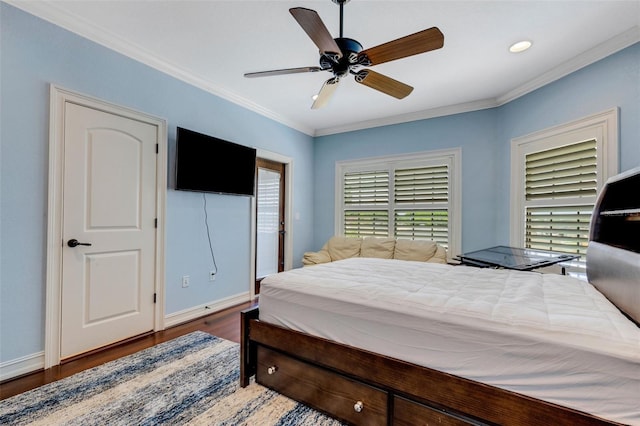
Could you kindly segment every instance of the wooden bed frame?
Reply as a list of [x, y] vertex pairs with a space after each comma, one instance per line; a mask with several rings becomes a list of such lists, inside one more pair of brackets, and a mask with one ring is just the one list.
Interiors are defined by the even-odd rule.
[[413, 426], [433, 424], [446, 425], [484, 424], [517, 425], [611, 425], [618, 424], [585, 413], [506, 390], [424, 367], [263, 322], [258, 319], [259, 306], [241, 313], [241, 386], [246, 387], [254, 375], [256, 382], [350, 424], [363, 425], [402, 425]]

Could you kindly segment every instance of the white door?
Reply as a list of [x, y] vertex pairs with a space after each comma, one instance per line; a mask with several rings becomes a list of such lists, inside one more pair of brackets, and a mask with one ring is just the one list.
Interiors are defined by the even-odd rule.
[[60, 358], [65, 359], [154, 329], [155, 256], [156, 238], [156, 180], [158, 128], [151, 124], [67, 102], [65, 106], [64, 133], [64, 153], [62, 234], [63, 238], [62, 266]]

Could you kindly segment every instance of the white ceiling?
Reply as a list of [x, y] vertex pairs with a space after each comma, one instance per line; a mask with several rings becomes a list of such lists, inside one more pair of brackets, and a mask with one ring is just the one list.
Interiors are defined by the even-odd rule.
[[[328, 107], [311, 111], [311, 97], [331, 75], [329, 71], [248, 79], [242, 76], [247, 72], [318, 65], [319, 51], [287, 10], [293, 6], [316, 10], [334, 38], [339, 36], [339, 6], [330, 0], [291, 0], [259, 1], [237, 0], [104, 1], [92, 0], [5, 0], [13, 5], [215, 94], [311, 135], [322, 135], [498, 106], [503, 104], [640, 40], [640, 0], [609, 0], [591, 1], [571, 0], [521, 1], [451, 0], [352, 0], [344, 6], [344, 36], [358, 40], [365, 49], [434, 26], [442, 31], [446, 40], [442, 49], [375, 66], [370, 68], [414, 87], [414, 91], [405, 99], [398, 100], [355, 82], [352, 76], [343, 78]], [[509, 45], [522, 39], [533, 40], [532, 48], [521, 54], [508, 53]]]

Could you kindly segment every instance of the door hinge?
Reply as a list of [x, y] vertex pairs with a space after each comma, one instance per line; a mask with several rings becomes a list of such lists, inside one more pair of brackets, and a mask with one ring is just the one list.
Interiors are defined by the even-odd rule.
[[153, 303], [156, 304], [157, 302], [157, 293], [154, 293], [153, 298]]
[[156, 154], [160, 153], [159, 152], [159, 144], [156, 144]]
[[156, 217], [154, 220], [154, 227], [157, 228], [158, 226], [158, 220]]

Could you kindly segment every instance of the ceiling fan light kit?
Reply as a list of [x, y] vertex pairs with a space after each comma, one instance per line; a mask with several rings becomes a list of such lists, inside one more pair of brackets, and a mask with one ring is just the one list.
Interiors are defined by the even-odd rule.
[[529, 49], [532, 45], [532, 42], [528, 40], [524, 40], [515, 43], [510, 46], [509, 51], [512, 53], [519, 53]]
[[356, 82], [398, 99], [403, 99], [412, 92], [413, 87], [366, 68], [383, 63], [396, 60], [442, 48], [444, 44], [444, 36], [438, 28], [434, 27], [367, 49], [354, 39], [343, 37], [343, 6], [351, 0], [331, 0], [340, 6], [340, 37], [334, 39], [315, 10], [298, 7], [289, 9], [290, 13], [318, 48], [320, 53], [319, 66], [312, 66], [245, 73], [244, 76], [249, 78], [321, 71], [330, 71], [333, 75], [323, 85], [312, 105], [312, 109], [318, 109], [328, 104], [342, 78], [349, 74], [353, 75]]

